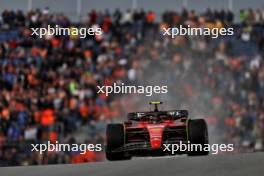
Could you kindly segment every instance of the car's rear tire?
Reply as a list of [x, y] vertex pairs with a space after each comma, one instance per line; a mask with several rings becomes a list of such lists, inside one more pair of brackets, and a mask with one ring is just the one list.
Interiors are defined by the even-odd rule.
[[126, 156], [125, 157], [125, 152], [112, 152], [112, 151], [121, 147], [125, 144], [125, 132], [123, 124], [109, 124], [107, 125], [106, 134], [107, 138], [106, 145], [106, 156], [107, 160], [113, 161], [120, 160], [130, 159], [130, 157]]
[[206, 150], [205, 152], [204, 148], [206, 144], [207, 145], [209, 144], [208, 135], [207, 125], [204, 119], [197, 119], [191, 120], [190, 118], [187, 123], [187, 137], [190, 144], [200, 144], [202, 147], [201, 151], [199, 147], [198, 146], [198, 150], [192, 150], [187, 153], [189, 156], [193, 156], [208, 155], [210, 151]]

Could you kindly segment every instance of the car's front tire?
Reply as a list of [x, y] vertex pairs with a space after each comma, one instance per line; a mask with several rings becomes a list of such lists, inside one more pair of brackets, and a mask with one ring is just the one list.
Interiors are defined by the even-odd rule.
[[191, 145], [192, 144], [198, 144], [202, 146], [202, 148], [198, 148], [198, 150], [192, 150], [187, 153], [189, 156], [193, 156], [208, 155], [209, 153], [209, 151], [208, 150], [204, 150], [205, 145], [207, 145], [209, 144], [208, 135], [207, 125], [204, 119], [195, 119], [191, 120], [190, 118], [187, 123], [187, 138]]
[[124, 125], [122, 124], [109, 124], [107, 125], [106, 134], [107, 138], [106, 145], [106, 156], [107, 160], [112, 161], [129, 159], [131, 158], [127, 156], [126, 157], [124, 151], [118, 152], [113, 152], [113, 150], [115, 150], [121, 147], [125, 144], [125, 132]]

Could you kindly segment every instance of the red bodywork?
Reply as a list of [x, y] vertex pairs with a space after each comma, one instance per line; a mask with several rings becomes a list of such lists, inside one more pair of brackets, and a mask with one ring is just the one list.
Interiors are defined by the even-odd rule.
[[[139, 141], [149, 141], [152, 150], [159, 149], [162, 147], [162, 144], [165, 139], [164, 139], [164, 133], [166, 130], [167, 129], [184, 129], [185, 131], [186, 125], [186, 118], [181, 118], [181, 121], [170, 120], [166, 120], [159, 123], [151, 123], [147, 121], [148, 122], [140, 122], [132, 124], [131, 123], [126, 125], [126, 141], [127, 143], [131, 143]], [[141, 131], [139, 130], [144, 130], [148, 133], [147, 138], [143, 139], [145, 138], [142, 139], [142, 135], [129, 135], [130, 132], [135, 131]], [[185, 139], [185, 135], [181, 136], [180, 135], [177, 137]], [[165, 140], [170, 140], [170, 138], [168, 138]]]
[[110, 152], [124, 152], [130, 156], [161, 155], [168, 154], [164, 152], [164, 144], [173, 144], [181, 142], [187, 142], [187, 132], [186, 127], [188, 116], [188, 110], [177, 110], [163, 111], [159, 111], [156, 104], [154, 111], [144, 112], [136, 112], [128, 113], [128, 121], [124, 122], [124, 143], [121, 147], [120, 146]]

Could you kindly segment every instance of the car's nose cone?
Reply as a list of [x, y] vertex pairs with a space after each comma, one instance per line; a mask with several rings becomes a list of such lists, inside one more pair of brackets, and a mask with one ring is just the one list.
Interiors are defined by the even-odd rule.
[[154, 149], [159, 149], [161, 147], [162, 141], [162, 137], [163, 131], [165, 126], [163, 125], [151, 125], [147, 126], [147, 128], [149, 133], [151, 146]]

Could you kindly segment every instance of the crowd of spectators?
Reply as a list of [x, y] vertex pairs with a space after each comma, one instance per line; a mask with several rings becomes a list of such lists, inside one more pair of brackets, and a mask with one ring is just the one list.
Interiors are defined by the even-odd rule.
[[[61, 14], [50, 13], [48, 9], [27, 12], [6, 10], [2, 13], [0, 24], [0, 165], [16, 165], [70, 163], [97, 161], [103, 160], [102, 153], [89, 152], [85, 155], [68, 152], [49, 152], [42, 155], [36, 152], [31, 152], [30, 143], [44, 143], [48, 140], [64, 143], [104, 143], [104, 128], [107, 122], [123, 118], [125, 114], [138, 104], [141, 98], [133, 95], [111, 95], [97, 94], [97, 85], [111, 85], [115, 82], [123, 82], [127, 84], [139, 84], [164, 83], [168, 84], [169, 98], [162, 101], [177, 102], [177, 105], [196, 110], [205, 115], [209, 125], [215, 128], [213, 134], [217, 135], [218, 142], [234, 143], [237, 151], [245, 151], [264, 150], [264, 66], [263, 62], [264, 52], [264, 12], [260, 10], [241, 10], [239, 16], [239, 22], [234, 22], [235, 15], [230, 11], [215, 11], [208, 9], [205, 13], [199, 14], [194, 11], [184, 10], [180, 13], [173, 11], [164, 12], [158, 22], [156, 13], [152, 11], [137, 10], [122, 12], [118, 10], [112, 13], [108, 11], [102, 12], [92, 10], [82, 22], [71, 22], [69, 18]], [[199, 27], [234, 27], [235, 32], [234, 36], [214, 38], [198, 36], [178, 36], [174, 39], [162, 35], [161, 28], [165, 26], [176, 26], [181, 24]], [[43, 27], [56, 24], [65, 27], [89, 27], [93, 25], [99, 25], [103, 31], [103, 36], [88, 36], [84, 40], [73, 35], [67, 36], [50, 36], [40, 39], [36, 36], [31, 36], [31, 27]], [[85, 141], [78, 141], [75, 134], [82, 126], [90, 129]]]

